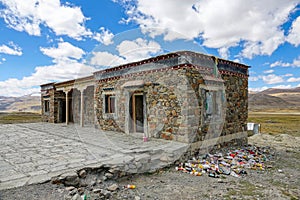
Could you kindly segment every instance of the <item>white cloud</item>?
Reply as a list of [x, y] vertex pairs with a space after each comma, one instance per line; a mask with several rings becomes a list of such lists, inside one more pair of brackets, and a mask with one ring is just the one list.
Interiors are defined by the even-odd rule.
[[108, 52], [93, 52], [93, 56], [90, 61], [91, 64], [93, 65], [104, 66], [109, 67], [119, 65], [125, 63], [125, 59], [122, 58], [116, 55], [114, 55]]
[[270, 87], [264, 86], [263, 87], [253, 88], [249, 88], [249, 91], [258, 92], [268, 89]]
[[96, 34], [92, 37], [96, 40], [104, 44], [104, 45], [108, 45], [113, 44], [113, 41], [112, 40], [114, 36], [115, 35], [108, 30], [103, 27], [100, 28], [100, 33], [94, 33]]
[[79, 48], [74, 46], [67, 42], [60, 42], [57, 48], [53, 47], [49, 48], [40, 48], [41, 51], [46, 55], [53, 58], [53, 65], [44, 66], [40, 66], [36, 67], [34, 72], [32, 75], [24, 77], [21, 79], [10, 78], [10, 79], [0, 82], [0, 96], [20, 96], [33, 93], [39, 92], [40, 88], [39, 85], [44, 84], [49, 82], [64, 81], [80, 77], [91, 75], [96, 69], [86, 64], [80, 62], [80, 60], [85, 53]]
[[287, 89], [294, 88], [290, 85], [276, 85], [278, 86], [274, 86], [273, 88], [282, 89]]
[[296, 46], [296, 47], [299, 46], [300, 42], [300, 15], [293, 23], [288, 35], [287, 40], [288, 42]]
[[126, 1], [121, 0], [117, 1], [125, 6], [128, 19], [122, 20], [128, 23], [132, 21], [140, 25], [141, 29], [145, 32], [147, 32], [152, 36], [164, 34], [166, 40], [172, 40], [180, 38], [186, 39], [203, 38], [203, 45], [210, 48], [220, 48], [219, 53], [226, 56], [224, 47], [229, 48], [243, 43], [243, 50], [240, 55], [244, 57], [251, 58], [255, 55], [271, 55], [285, 40], [285, 36], [281, 27], [288, 19], [289, 14], [294, 11], [294, 9], [300, 0], [280, 1], [263, 0], [259, 1], [247, 1], [247, 4], [242, 0], [221, 1], [219, 0], [203, 0], [199, 1], [193, 0], [167, 0], [163, 1], [159, 0], [138, 0], [134, 3]]
[[223, 48], [219, 48], [218, 51], [218, 52], [221, 57], [221, 58], [226, 59], [228, 59], [229, 55], [229, 49], [226, 47], [221, 47]]
[[289, 77], [294, 75], [289, 73], [282, 76], [284, 76], [285, 77]]
[[90, 60], [90, 64], [94, 65], [110, 67], [115, 66], [126, 63], [133, 62], [151, 57], [152, 56], [161, 51], [161, 47], [157, 42], [153, 41], [148, 41], [144, 39], [140, 38], [136, 38], [138, 39], [132, 41], [130, 40], [126, 40], [122, 41], [119, 45], [117, 45], [116, 49], [119, 53], [116, 55], [110, 53], [105, 51], [95, 52], [93, 52], [93, 55]]
[[259, 77], [255, 76], [250, 76], [249, 79], [249, 81], [258, 81], [259, 79]]
[[274, 70], [265, 70], [264, 73], [269, 74], [274, 72]]
[[270, 84], [274, 84], [284, 82], [284, 79], [280, 76], [278, 76], [274, 74], [270, 74], [266, 76], [261, 76], [262, 79], [265, 83]]
[[12, 42], [11, 43], [10, 41], [8, 46], [6, 45], [1, 45], [0, 48], [0, 53], [11, 55], [15, 55], [20, 56], [22, 55], [22, 49], [18, 46]]
[[151, 57], [150, 56], [155, 54], [161, 51], [161, 47], [157, 42], [153, 41], [148, 41], [144, 39], [140, 38], [137, 38], [137, 39], [133, 41], [127, 40], [122, 41], [117, 47], [116, 49], [118, 50], [120, 56], [124, 58], [128, 62], [132, 62], [147, 58]]
[[56, 35], [66, 35], [72, 38], [79, 40], [86, 36], [92, 36], [91, 31], [85, 28], [84, 24], [87, 19], [83, 14], [80, 8], [75, 6], [65, 5], [61, 4], [59, 0], [53, 0], [49, 1], [43, 0], [38, 1], [34, 0], [19, 1], [17, 0], [1, 0], [2, 4], [4, 5], [4, 9], [1, 10], [0, 15], [8, 26], [18, 31], [25, 31], [30, 35], [41, 36], [41, 26], [45, 26], [50, 28]]
[[0, 82], [0, 96], [20, 96], [29, 94], [40, 91], [39, 85], [55, 81], [64, 81], [72, 79], [79, 77], [91, 75], [91, 73], [95, 71], [95, 69], [87, 65], [82, 64], [77, 62], [73, 60], [69, 60], [65, 59], [66, 60], [60, 62], [53, 65], [36, 67], [34, 73], [30, 76], [24, 77], [21, 79], [15, 79], [13, 78]]
[[39, 49], [43, 52], [42, 53], [54, 59], [55, 62], [57, 62], [62, 59], [80, 59], [85, 53], [83, 50], [67, 42], [60, 42], [57, 47], [44, 48], [42, 47]]
[[281, 61], [277, 61], [271, 64], [270, 67], [278, 67], [276, 66], [285, 67], [300, 67], [300, 57], [299, 57], [295, 59], [294, 59], [292, 63], [285, 62]]
[[287, 82], [300, 82], [300, 77], [296, 78], [294, 77], [292, 77], [288, 79]]
[[[260, 92], [264, 90], [268, 89], [271, 87], [264, 86], [263, 87], [253, 88], [249, 88], [249, 91], [258, 92]], [[294, 87], [291, 85], [275, 85], [277, 86], [272, 86], [272, 88], [283, 89], [289, 89]]]

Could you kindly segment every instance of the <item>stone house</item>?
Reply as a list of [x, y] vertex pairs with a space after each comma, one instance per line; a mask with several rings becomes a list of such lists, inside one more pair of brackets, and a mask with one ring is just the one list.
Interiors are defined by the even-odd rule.
[[136, 62], [126, 64], [96, 72], [91, 76], [69, 81], [41, 85], [42, 101], [42, 118], [43, 122], [60, 123], [76, 123], [82, 126], [91, 125], [106, 131], [115, 131], [140, 137], [157, 138], [195, 144], [204, 141], [210, 141], [214, 143], [221, 143], [238, 139], [246, 140], [246, 134], [248, 110], [248, 70], [249, 66], [203, 54], [187, 51], [182, 51], [158, 56]]

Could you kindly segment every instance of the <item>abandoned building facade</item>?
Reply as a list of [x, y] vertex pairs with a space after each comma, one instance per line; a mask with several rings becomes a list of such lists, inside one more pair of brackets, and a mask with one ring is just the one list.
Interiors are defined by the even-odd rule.
[[182, 51], [158, 56], [137, 62], [130, 63], [96, 72], [91, 76], [68, 81], [41, 85], [42, 99], [42, 118], [43, 122], [60, 123], [74, 123], [83, 126], [92, 126], [105, 131], [114, 131], [141, 137], [165, 139], [188, 143], [193, 143], [210, 139], [226, 137], [231, 139], [245, 137], [244, 132], [246, 128], [248, 113], [248, 66], [207, 55], [188, 51]]

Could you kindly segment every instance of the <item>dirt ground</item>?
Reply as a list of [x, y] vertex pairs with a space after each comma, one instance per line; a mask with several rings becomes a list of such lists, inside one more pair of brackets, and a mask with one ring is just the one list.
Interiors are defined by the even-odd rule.
[[[249, 170], [247, 175], [239, 178], [224, 175], [219, 178], [212, 178], [205, 174], [201, 176], [195, 176], [175, 170], [175, 165], [151, 174], [137, 174], [132, 176], [128, 176], [115, 180], [107, 180], [98, 187], [103, 188], [110, 184], [116, 183], [120, 188], [112, 192], [108, 196], [100, 198], [100, 196], [87, 196], [87, 199], [132, 199], [136, 200], [143, 199], [235, 199], [300, 199], [300, 160], [300, 137], [296, 137], [284, 134], [276, 135], [259, 134], [249, 138], [249, 143], [259, 146], [270, 146], [275, 149], [267, 165], [272, 168], [268, 168], [264, 171], [256, 170]], [[70, 199], [79, 200], [80, 198], [70, 197], [69, 193], [63, 185], [54, 185], [49, 182], [43, 184], [27, 186], [8, 190], [0, 191], [0, 200], [18, 199], [23, 200], [46, 199], [44, 200]], [[134, 189], [125, 189], [122, 187], [131, 183], [137, 187]], [[95, 178], [100, 178], [94, 173]]]

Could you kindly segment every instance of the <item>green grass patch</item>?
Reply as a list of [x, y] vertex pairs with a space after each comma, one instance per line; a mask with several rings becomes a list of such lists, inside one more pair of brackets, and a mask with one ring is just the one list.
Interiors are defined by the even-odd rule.
[[6, 124], [23, 123], [30, 123], [41, 122], [41, 115], [36, 113], [17, 112], [16, 112], [12, 113], [0, 113], [0, 124]]
[[300, 115], [292, 114], [293, 113], [287, 114], [280, 114], [264, 113], [260, 113], [250, 112], [248, 116], [248, 122], [260, 123], [261, 125], [261, 132], [264, 133], [275, 134], [273, 135], [280, 134], [288, 134], [294, 136], [300, 136]]

